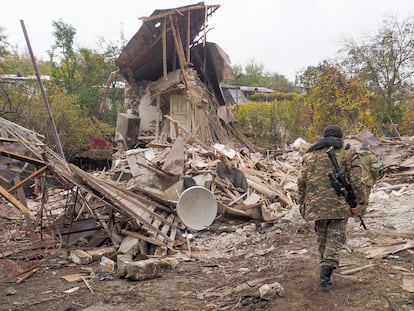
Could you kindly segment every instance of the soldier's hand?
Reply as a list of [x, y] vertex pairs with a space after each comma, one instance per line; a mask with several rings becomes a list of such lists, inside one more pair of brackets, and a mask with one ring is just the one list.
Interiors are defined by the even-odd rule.
[[361, 214], [362, 210], [362, 206], [358, 204], [355, 208], [351, 208], [351, 213], [352, 211], [353, 216], [357, 216]]

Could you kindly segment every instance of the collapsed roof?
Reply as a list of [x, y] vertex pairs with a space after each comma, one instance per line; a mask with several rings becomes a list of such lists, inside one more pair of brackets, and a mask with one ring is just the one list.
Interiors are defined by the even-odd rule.
[[[232, 71], [229, 62], [228, 56], [219, 47], [214, 44], [207, 44], [206, 39], [207, 27], [207, 19], [221, 6], [217, 5], [205, 5], [202, 1], [201, 3], [170, 9], [156, 10], [148, 17], [140, 17], [143, 23], [139, 30], [128, 43], [117, 60], [116, 64], [120, 70], [120, 73], [126, 80], [131, 81], [149, 80], [154, 81], [163, 76], [166, 77], [167, 73], [178, 69], [182, 70], [193, 65], [195, 61], [200, 68], [204, 63], [196, 60], [193, 54], [200, 54], [199, 48], [192, 49], [202, 43], [202, 47], [210, 51], [210, 57], [216, 58], [219, 66], [213, 66], [214, 74], [215, 76], [228, 79], [232, 78]], [[217, 74], [217, 68], [214, 67], [219, 67], [222, 72]]]

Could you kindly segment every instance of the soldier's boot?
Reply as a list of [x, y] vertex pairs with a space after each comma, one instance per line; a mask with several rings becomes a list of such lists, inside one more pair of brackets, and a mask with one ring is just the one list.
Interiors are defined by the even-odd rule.
[[320, 276], [320, 287], [322, 291], [330, 291], [334, 283], [332, 276], [333, 270], [336, 268], [329, 266], [325, 265], [321, 267]]

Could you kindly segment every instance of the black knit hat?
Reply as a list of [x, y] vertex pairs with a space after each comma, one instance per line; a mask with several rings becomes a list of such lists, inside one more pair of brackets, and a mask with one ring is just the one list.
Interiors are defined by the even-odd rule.
[[341, 138], [343, 137], [343, 133], [341, 128], [339, 126], [335, 125], [329, 125], [324, 130], [324, 132], [323, 136], [326, 137], [336, 137]]

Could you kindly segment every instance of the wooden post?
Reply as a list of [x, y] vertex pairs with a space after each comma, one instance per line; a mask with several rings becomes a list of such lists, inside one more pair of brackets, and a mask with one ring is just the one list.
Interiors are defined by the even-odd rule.
[[37, 223], [37, 219], [36, 218], [30, 211], [30, 210], [14, 197], [9, 193], [8, 194], [7, 190], [0, 186], [0, 194], [4, 196], [4, 198], [5, 198], [17, 208], [26, 216], [35, 223]]
[[166, 40], [166, 25], [167, 21], [165, 17], [163, 20], [162, 39], [163, 58], [163, 76], [164, 80], [167, 80], [167, 61]]
[[159, 132], [159, 127], [160, 109], [160, 94], [157, 94], [156, 99], [156, 121], [155, 138], [155, 142], [157, 142], [158, 144]]
[[34, 172], [29, 176], [23, 180], [22, 180], [18, 182], [13, 186], [6, 190], [9, 192], [11, 192], [18, 188], [29, 180], [41, 174], [49, 167], [45, 166]]
[[191, 11], [188, 11], [187, 14], [187, 44], [186, 49], [187, 59], [187, 63], [191, 62], [190, 61], [190, 41], [191, 35], [190, 37], [191, 25]]
[[206, 28], [208, 16], [208, 8], [206, 5], [205, 10], [204, 22], [203, 37], [203, 47], [205, 47], [206, 43]]
[[50, 107], [49, 103], [47, 99], [45, 91], [39, 73], [37, 65], [35, 59], [24, 23], [24, 21], [20, 20], [21, 25], [28, 48], [29, 52], [31, 58], [35, 73], [40, 89], [43, 100], [45, 105], [52, 128], [55, 138], [55, 142], [57, 146], [58, 150], [59, 153], [64, 161], [66, 161], [62, 146], [60, 140], [54, 120]]
[[170, 25], [171, 26], [174, 40], [175, 48], [176, 48], [179, 62], [180, 68], [182, 72], [185, 84], [188, 86], [188, 82], [185, 70], [185, 57], [181, 40], [179, 40], [179, 34], [177, 34], [176, 29], [174, 22], [174, 21], [171, 15], [169, 15]]

